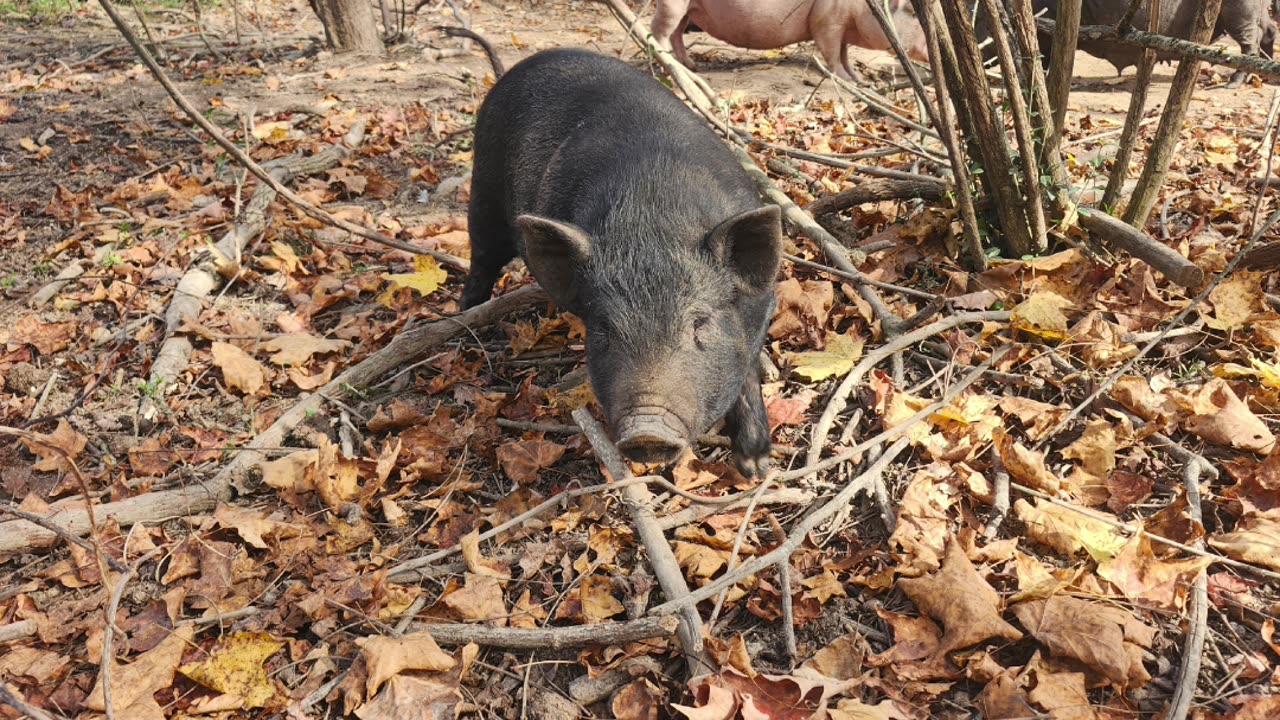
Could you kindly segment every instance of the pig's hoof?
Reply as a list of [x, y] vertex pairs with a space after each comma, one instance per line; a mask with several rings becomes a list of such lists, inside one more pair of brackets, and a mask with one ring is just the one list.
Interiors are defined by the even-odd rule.
[[744, 477], [751, 478], [763, 478], [767, 473], [771, 464], [770, 456], [767, 450], [763, 454], [754, 456], [735, 451], [733, 458], [735, 466]]
[[1233, 74], [1225, 86], [1226, 89], [1237, 89], [1241, 87], [1245, 80], [1245, 76], [1242, 72], [1241, 74]]

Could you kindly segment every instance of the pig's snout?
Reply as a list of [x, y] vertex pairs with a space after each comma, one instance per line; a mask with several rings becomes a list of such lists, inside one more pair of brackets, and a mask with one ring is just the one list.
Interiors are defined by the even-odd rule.
[[668, 411], [656, 408], [645, 408], [627, 414], [616, 423], [619, 450], [630, 460], [637, 462], [667, 464], [675, 461], [683, 454], [688, 445], [687, 430], [678, 417]]

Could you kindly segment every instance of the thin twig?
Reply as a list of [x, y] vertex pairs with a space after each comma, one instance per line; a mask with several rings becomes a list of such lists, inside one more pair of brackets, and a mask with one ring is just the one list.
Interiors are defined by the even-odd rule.
[[771, 551], [742, 564], [734, 572], [725, 574], [714, 581], [691, 592], [683, 598], [674, 598], [650, 610], [655, 614], [668, 614], [694, 607], [701, 601], [711, 598], [722, 590], [789, 558], [800, 546], [811, 531], [861, 493], [870, 487], [875, 476], [882, 472], [909, 444], [908, 438], [901, 438], [888, 448], [882, 457], [849, 483], [832, 499], [802, 520], [790, 531], [787, 541]]
[[114, 720], [115, 712], [113, 701], [113, 687], [111, 675], [115, 662], [113, 643], [115, 635], [125, 633], [115, 624], [115, 619], [125, 587], [142, 565], [163, 552], [165, 548], [157, 547], [140, 557], [120, 575], [114, 587], [105, 611], [105, 629], [102, 639], [100, 671], [100, 685], [103, 694], [104, 714], [108, 720]]
[[[1204, 643], [1207, 631], [1208, 602], [1206, 569], [1200, 569], [1191, 588], [1187, 622], [1188, 626], [1179, 667], [1177, 679], [1167, 715], [1167, 720], [1186, 720], [1198, 683]], [[1187, 498], [1189, 515], [1195, 524], [1202, 525], [1203, 519], [1199, 489], [1199, 483], [1203, 468], [1210, 465], [1202, 458], [1198, 456], [1183, 466], [1184, 485]], [[1204, 544], [1202, 539], [1195, 539], [1194, 546], [1203, 550]]]
[[847, 400], [853, 389], [870, 369], [886, 358], [918, 342], [962, 324], [977, 322], [1002, 322], [1010, 320], [1011, 313], [1004, 311], [986, 311], [980, 312], [961, 313], [949, 316], [895, 338], [886, 344], [869, 352], [849, 373], [833, 393], [819, 420], [814, 426], [805, 465], [811, 466], [816, 464], [825, 446], [827, 437], [834, 420], [846, 408]]
[[[642, 544], [646, 551], [654, 574], [668, 599], [677, 602], [689, 596], [689, 590], [679, 565], [651, 507], [652, 497], [642, 483], [623, 487], [623, 496]], [[615, 481], [629, 480], [632, 476], [625, 461], [605, 432], [584, 407], [573, 411], [573, 418], [582, 429], [600, 461]], [[694, 604], [688, 604], [679, 612], [680, 627], [677, 633], [690, 675], [695, 675], [709, 667], [703, 655], [702, 622]]]

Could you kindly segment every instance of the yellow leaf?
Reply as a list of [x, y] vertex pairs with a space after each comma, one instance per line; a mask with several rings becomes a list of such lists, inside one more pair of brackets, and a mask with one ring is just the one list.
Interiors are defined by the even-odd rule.
[[862, 355], [863, 341], [855, 339], [847, 335], [840, 335], [830, 339], [825, 350], [790, 353], [786, 356], [787, 361], [792, 364], [794, 373], [810, 381], [819, 381], [833, 376], [840, 377], [848, 373]]
[[19, 145], [25, 150], [29, 152], [36, 152], [39, 147], [31, 137], [24, 137], [19, 140]]
[[447, 272], [441, 268], [435, 259], [426, 255], [420, 255], [415, 258], [413, 273], [401, 274], [384, 274], [383, 277], [391, 282], [392, 286], [378, 301], [389, 304], [391, 295], [398, 289], [407, 287], [413, 289], [423, 296], [429, 295], [437, 290], [443, 282], [447, 281]]
[[1046, 339], [1055, 340], [1067, 339], [1068, 320], [1063, 310], [1073, 304], [1070, 300], [1055, 293], [1047, 291], [1036, 291], [1013, 309], [1011, 322], [1015, 327]]
[[182, 666], [179, 670], [183, 675], [204, 686], [227, 695], [238, 696], [242, 708], [261, 708], [281, 706], [288, 697], [277, 682], [268, 677], [264, 662], [286, 645], [265, 632], [243, 632], [224, 637], [209, 652], [208, 659]]
[[1255, 272], [1239, 272], [1230, 276], [1210, 293], [1209, 298], [1213, 305], [1214, 311], [1212, 316], [1205, 317], [1206, 324], [1213, 329], [1222, 330], [1232, 330], [1242, 328], [1252, 316], [1264, 311], [1264, 294], [1261, 284], [1262, 274]]
[[282, 121], [274, 121], [256, 125], [252, 131], [252, 135], [258, 139], [268, 144], [278, 144], [288, 139], [292, 128], [288, 122]]

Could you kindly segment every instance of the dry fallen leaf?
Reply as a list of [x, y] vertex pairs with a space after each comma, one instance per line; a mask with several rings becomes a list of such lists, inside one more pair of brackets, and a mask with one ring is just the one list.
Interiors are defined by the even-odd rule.
[[1065, 297], [1049, 291], [1036, 291], [1012, 309], [1011, 323], [1014, 327], [1048, 340], [1063, 340], [1067, 338], [1068, 320], [1064, 310], [1072, 306], [1073, 302]]
[[1210, 564], [1211, 557], [1193, 557], [1180, 560], [1165, 560], [1157, 558], [1152, 551], [1150, 539], [1144, 532], [1133, 537], [1121, 552], [1110, 560], [1099, 564], [1097, 574], [1117, 587], [1124, 596], [1144, 606], [1171, 611], [1179, 611], [1183, 608], [1188, 591], [1198, 574]]
[[1033, 539], [1054, 549], [1064, 555], [1071, 556], [1082, 550], [1087, 551], [1095, 560], [1104, 561], [1117, 555], [1127, 542], [1127, 536], [1120, 530], [1083, 513], [1046, 502], [1035, 504], [1020, 498], [1014, 505], [1015, 515], [1026, 524], [1028, 535]]
[[918, 578], [903, 578], [898, 581], [899, 587], [922, 611], [943, 625], [945, 631], [937, 651], [940, 656], [994, 638], [1016, 640], [1022, 638], [1022, 633], [1000, 617], [1000, 595], [984, 581], [966, 555], [959, 542], [953, 539], [947, 546], [942, 567], [938, 573]]
[[283, 366], [298, 366], [307, 364], [313, 355], [337, 352], [351, 347], [351, 343], [345, 340], [320, 338], [306, 333], [291, 333], [271, 338], [260, 345], [264, 350], [274, 353], [269, 359], [273, 364]]
[[1236, 394], [1224, 380], [1215, 378], [1206, 383], [1203, 387], [1185, 397], [1183, 403], [1194, 414], [1185, 421], [1186, 429], [1212, 443], [1258, 452], [1270, 452], [1275, 446], [1275, 438], [1266, 425]]
[[1252, 563], [1280, 572], [1280, 518], [1260, 516], [1244, 518], [1238, 523], [1234, 532], [1210, 536], [1209, 543], [1229, 556], [1242, 561]]
[[237, 346], [222, 342], [213, 342], [212, 349], [213, 364], [221, 370], [227, 386], [250, 396], [257, 394], [266, 381], [265, 369], [256, 359]]
[[280, 707], [287, 701], [288, 693], [277, 681], [269, 677], [264, 663], [286, 645], [265, 632], [241, 632], [222, 637], [209, 651], [206, 659], [179, 667], [179, 671], [188, 678], [206, 687], [232, 697], [233, 706], [243, 709]]
[[[117, 717], [135, 717], [132, 709], [158, 713], [159, 709], [152, 696], [157, 692], [171, 686], [182, 656], [194, 639], [194, 627], [187, 622], [175, 628], [172, 634], [128, 665], [114, 667], [111, 675], [113, 708]], [[102, 678], [100, 674], [92, 692], [84, 701], [85, 707], [96, 712], [105, 712], [105, 702], [102, 687]], [[158, 717], [154, 714], [146, 716], [139, 712], [143, 717]]]
[[87, 445], [88, 439], [74, 428], [64, 418], [59, 420], [58, 425], [52, 433], [46, 434], [32, 433], [32, 438], [22, 437], [21, 442], [39, 459], [32, 465], [33, 469], [42, 472], [71, 472], [70, 463], [74, 462]]
[[816, 382], [832, 377], [844, 377], [861, 357], [863, 349], [863, 341], [847, 335], [837, 335], [829, 338], [825, 349], [792, 353], [788, 353], [784, 356], [795, 374], [811, 382]]
[[536, 480], [540, 471], [553, 465], [563, 456], [566, 447], [547, 440], [533, 439], [507, 443], [497, 449], [497, 457], [504, 471], [512, 481], [522, 484], [532, 483]]
[[450, 654], [442, 651], [427, 630], [398, 637], [373, 636], [358, 638], [354, 641], [359, 646], [367, 668], [366, 691], [371, 698], [385, 682], [405, 670], [442, 671], [452, 668], [457, 663]]
[[1253, 316], [1265, 312], [1264, 291], [1261, 285], [1262, 273], [1238, 271], [1229, 276], [1210, 293], [1209, 299], [1213, 306], [1213, 315], [1205, 315], [1205, 324], [1214, 329], [1228, 331], [1241, 329]]
[[1013, 606], [1012, 610], [1024, 628], [1055, 656], [1075, 659], [1107, 679], [1117, 688], [1141, 687], [1150, 678], [1142, 664], [1141, 652], [1135, 654], [1127, 645], [1133, 645], [1139, 649], [1145, 639], [1131, 634], [1144, 628], [1128, 611], [1112, 606], [1071, 597], [1055, 596], [1044, 600], [1028, 601]]
[[379, 300], [388, 303], [390, 298], [397, 290], [408, 287], [413, 289], [420, 295], [425, 297], [435, 292], [448, 278], [447, 272], [443, 269], [435, 259], [428, 255], [416, 255], [414, 261], [414, 272], [402, 274], [383, 274], [384, 278], [390, 281], [392, 287]]

